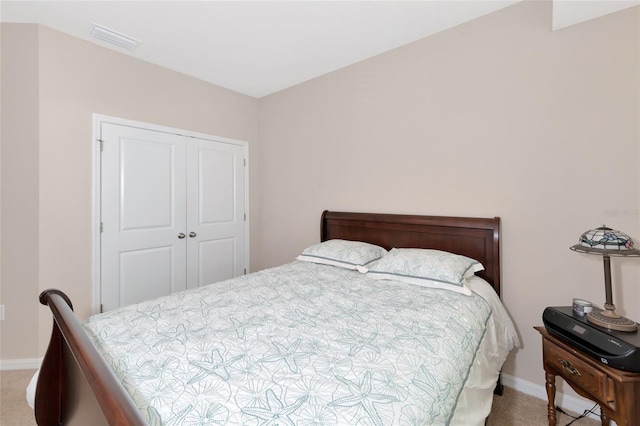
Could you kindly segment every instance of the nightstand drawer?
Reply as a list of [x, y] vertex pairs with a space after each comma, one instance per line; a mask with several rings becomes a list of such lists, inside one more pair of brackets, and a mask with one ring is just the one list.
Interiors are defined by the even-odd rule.
[[548, 398], [547, 413], [550, 426], [556, 426], [556, 410], [555, 405], [556, 383], [556, 376], [561, 376], [567, 384], [583, 397], [590, 399], [599, 404], [601, 409], [601, 420], [603, 425], [610, 425], [609, 420], [614, 420], [618, 426], [640, 426], [640, 373], [632, 373], [618, 370], [597, 362], [586, 354], [562, 340], [548, 333], [544, 327], [534, 327], [542, 335], [543, 363], [545, 374], [545, 385]]
[[572, 385], [579, 387], [601, 403], [605, 404], [612, 400], [609, 396], [607, 375], [603, 372], [594, 368], [571, 353], [545, 340], [543, 343], [544, 359], [547, 364], [551, 366], [564, 378]]

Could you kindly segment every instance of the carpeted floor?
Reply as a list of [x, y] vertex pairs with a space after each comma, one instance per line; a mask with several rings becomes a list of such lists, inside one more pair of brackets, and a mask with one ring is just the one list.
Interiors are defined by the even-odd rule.
[[[547, 420], [546, 401], [541, 400], [506, 387], [504, 396], [495, 396], [492, 412], [487, 422], [487, 426], [547, 426]], [[32, 410], [26, 402], [26, 388], [34, 373], [34, 370], [14, 370], [12, 371], [0, 371], [0, 424], [4, 426], [36, 426]], [[583, 418], [572, 423], [576, 426], [597, 425], [601, 422], [588, 418]], [[566, 425], [574, 419], [558, 412], [557, 425]]]
[[[488, 426], [517, 426], [521, 425], [532, 426], [544, 426], [548, 425], [547, 414], [547, 401], [519, 392], [505, 386], [503, 396], [494, 396], [494, 400], [491, 413], [486, 424]], [[568, 411], [569, 415], [557, 412], [557, 426], [564, 426], [573, 421], [579, 415]], [[571, 426], [596, 426], [602, 423], [594, 419], [585, 417], [573, 422]]]
[[35, 371], [33, 370], [2, 370], [0, 374], [0, 425], [5, 426], [36, 426], [32, 408], [28, 405], [26, 398], [26, 389]]

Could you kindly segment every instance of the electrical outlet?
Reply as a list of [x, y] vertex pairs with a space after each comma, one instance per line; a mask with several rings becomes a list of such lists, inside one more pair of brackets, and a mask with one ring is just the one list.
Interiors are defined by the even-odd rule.
[[0, 305], [0, 321], [3, 321], [4, 319], [4, 305]]

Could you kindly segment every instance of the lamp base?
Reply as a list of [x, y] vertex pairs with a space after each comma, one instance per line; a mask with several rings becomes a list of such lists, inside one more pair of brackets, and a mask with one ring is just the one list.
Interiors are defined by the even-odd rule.
[[595, 325], [613, 330], [627, 332], [633, 332], [638, 329], [637, 324], [633, 321], [617, 314], [615, 310], [605, 309], [605, 310], [596, 312], [596, 311], [589, 312], [587, 315], [587, 320]]

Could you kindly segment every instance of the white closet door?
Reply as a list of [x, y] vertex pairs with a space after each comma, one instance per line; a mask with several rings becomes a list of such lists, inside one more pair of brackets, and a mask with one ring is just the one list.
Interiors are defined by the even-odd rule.
[[187, 281], [189, 289], [242, 275], [245, 271], [245, 182], [244, 147], [234, 144], [208, 141], [194, 138], [187, 141], [187, 227], [188, 231], [187, 262]]
[[101, 307], [104, 311], [186, 289], [186, 245], [188, 237], [179, 238], [186, 232], [186, 157], [185, 138], [177, 135], [125, 126], [102, 123], [102, 183], [101, 286]]
[[227, 140], [206, 139], [206, 135], [179, 135], [177, 130], [142, 123], [109, 121], [100, 123], [100, 137], [103, 149], [100, 158], [100, 239], [99, 286], [101, 311], [104, 311], [238, 276], [246, 272], [246, 158], [246, 144]]

